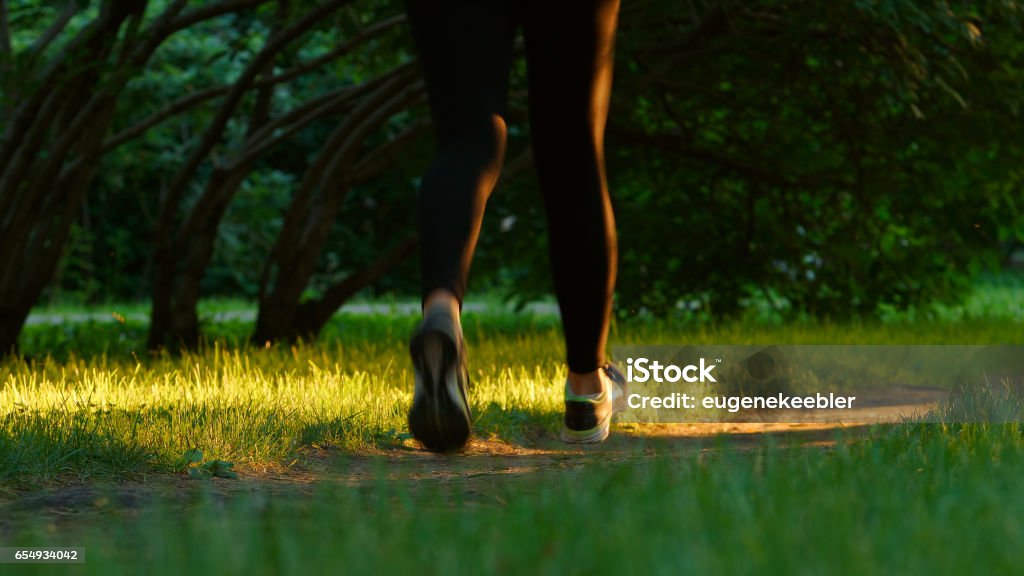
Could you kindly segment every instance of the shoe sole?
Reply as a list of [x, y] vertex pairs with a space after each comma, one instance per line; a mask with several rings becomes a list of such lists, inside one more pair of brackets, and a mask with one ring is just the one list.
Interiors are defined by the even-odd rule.
[[610, 435], [610, 416], [605, 422], [590, 430], [576, 431], [563, 426], [560, 437], [563, 442], [574, 444], [580, 444], [599, 443], [604, 441]]
[[459, 371], [461, 367], [455, 342], [443, 332], [429, 330], [417, 334], [410, 343], [410, 352], [417, 376], [416, 387], [413, 404], [408, 417], [409, 428], [413, 435], [426, 449], [437, 452], [453, 452], [464, 447], [470, 435], [471, 428], [468, 405], [465, 398], [464, 389], [459, 380]]

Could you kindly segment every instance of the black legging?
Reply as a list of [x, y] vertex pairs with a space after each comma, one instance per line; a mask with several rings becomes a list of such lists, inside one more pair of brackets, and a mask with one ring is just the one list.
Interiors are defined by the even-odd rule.
[[566, 342], [569, 370], [580, 373], [591, 372], [603, 364], [615, 278], [617, 244], [613, 216], [605, 179], [603, 137], [610, 93], [614, 38], [620, 0], [406, 0], [407, 10], [427, 87], [437, 145], [436, 157], [422, 181], [419, 198], [422, 298], [441, 287], [454, 293], [460, 306], [487, 199], [499, 176], [505, 151], [508, 80], [513, 56], [515, 31], [522, 24], [526, 50], [532, 147], [548, 224], [550, 259]]

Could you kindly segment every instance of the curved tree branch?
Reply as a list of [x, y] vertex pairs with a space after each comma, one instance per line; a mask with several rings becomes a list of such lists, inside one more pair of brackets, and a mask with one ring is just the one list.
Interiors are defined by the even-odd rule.
[[47, 29], [27, 50], [27, 56], [31, 59], [38, 58], [62, 32], [78, 10], [78, 4], [73, 0], [69, 0], [63, 11], [59, 14], [57, 19]]
[[342, 305], [362, 289], [374, 283], [407, 258], [413, 254], [419, 240], [414, 236], [405, 239], [380, 256], [368, 266], [331, 285], [320, 299], [304, 302], [296, 309], [295, 316], [290, 337], [295, 338], [315, 336]]
[[216, 3], [187, 11], [178, 16], [167, 24], [167, 35], [180, 31], [200, 22], [231, 13], [240, 12], [266, 3], [270, 0], [223, 0]]
[[[235, 84], [229, 84], [210, 88], [189, 94], [174, 101], [130, 127], [125, 129], [110, 137], [104, 144], [104, 152], [109, 151], [143, 134], [149, 129], [172, 117], [207, 101], [229, 93]], [[404, 21], [404, 15], [383, 21], [368, 28], [348, 42], [316, 58], [298, 65], [288, 71], [256, 80], [252, 83], [251, 88], [262, 88], [289, 81], [319, 68], [326, 64], [350, 53], [361, 44], [394, 26]]]
[[12, 52], [10, 37], [9, 21], [8, 14], [7, 0], [0, 0], [0, 55], [9, 56]]
[[[171, 222], [188, 184], [203, 161], [216, 144], [222, 139], [223, 131], [242, 99], [261, 70], [283, 49], [293, 40], [318, 21], [353, 0], [327, 0], [305, 14], [298, 20], [271, 37], [260, 52], [251, 61], [231, 89], [197, 146], [176, 175], [169, 188], [158, 222], [158, 237], [168, 238]], [[235, 0], [234, 2], [227, 1], [223, 4], [237, 4], [254, 0]]]

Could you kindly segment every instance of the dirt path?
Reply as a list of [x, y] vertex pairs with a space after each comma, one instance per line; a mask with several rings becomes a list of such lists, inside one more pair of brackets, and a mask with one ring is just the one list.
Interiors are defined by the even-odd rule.
[[306, 465], [282, 470], [257, 470], [241, 468], [239, 480], [195, 481], [180, 475], [154, 475], [114, 485], [68, 482], [25, 494], [0, 490], [0, 539], [25, 520], [44, 520], [53, 526], [90, 524], [110, 515], [135, 517], [146, 506], [160, 501], [185, 510], [197, 504], [200, 495], [208, 490], [222, 504], [242, 494], [258, 504], [277, 497], [312, 497], [319, 488], [335, 483], [359, 489], [387, 482], [418, 489], [426, 487], [459, 487], [460, 502], [488, 504], [499, 498], [493, 489], [494, 483], [521, 482], [524, 490], [535, 490], [545, 482], [539, 480], [563, 481], [566, 475], [583, 475], [588, 467], [659, 458], [743, 456], [754, 451], [770, 437], [780, 446], [801, 446], [810, 449], [830, 449], [839, 438], [853, 441], [862, 436], [867, 426], [822, 423], [772, 424], [697, 424], [619, 425], [605, 444], [575, 448], [550, 439], [530, 448], [492, 439], [473, 439], [465, 451], [452, 455], [435, 455], [416, 448], [410, 440], [401, 447], [354, 453], [332, 450], [321, 450], [307, 454]]
[[[21, 519], [43, 515], [58, 523], [92, 522], [104, 514], [134, 514], [153, 502], [173, 503], [184, 509], [195, 503], [199, 495], [210, 488], [222, 502], [240, 494], [255, 494], [266, 501], [279, 495], [310, 496], [321, 486], [342, 485], [357, 488], [388, 482], [412, 488], [458, 486], [462, 492], [488, 501], [495, 483], [540, 480], [564, 481], [564, 474], [583, 474], [588, 467], [663, 458], [746, 456], [770, 440], [777, 446], [829, 450], [838, 441], [857, 441], [876, 422], [894, 422], [925, 413], [937, 405], [945, 391], [895, 388], [882, 389], [863, 408], [841, 411], [820, 410], [814, 422], [617, 424], [607, 442], [592, 446], [569, 446], [549, 437], [526, 447], [492, 438], [474, 438], [465, 451], [452, 455], [436, 455], [422, 450], [410, 439], [397, 446], [353, 453], [339, 450], [318, 450], [306, 452], [301, 466], [271, 469], [236, 468], [241, 476], [236, 480], [192, 480], [183, 475], [155, 474], [112, 485], [97, 485], [77, 478], [54, 483], [40, 490], [19, 492], [0, 485], [0, 538]], [[544, 482], [523, 482], [524, 489], [535, 489]], [[771, 419], [785, 419], [785, 413], [775, 413]], [[794, 413], [806, 421], [808, 413]]]
[[452, 455], [438, 455], [422, 451], [411, 440], [398, 447], [354, 453], [340, 450], [318, 450], [306, 454], [303, 465], [274, 471], [240, 468], [238, 480], [193, 480], [179, 474], [154, 474], [115, 484], [100, 484], [71, 480], [34, 491], [20, 493], [0, 487], [0, 541], [6, 541], [27, 525], [41, 526], [53, 533], [91, 528], [120, 519], [132, 521], [156, 506], [182, 513], [216, 513], [237, 502], [257, 512], [279, 500], [306, 500], [320, 507], [322, 496], [336, 486], [372, 491], [386, 484], [414, 493], [428, 489], [441, 496], [440, 505], [479, 507], [506, 506], [501, 496], [512, 486], [517, 493], [538, 492], [555, 483], [584, 481], [588, 469], [642, 461], [755, 457], [768, 438], [778, 447], [796, 446], [809, 450], [831, 450], [837, 442], [861, 440], [870, 427], [854, 423], [746, 424], [623, 424], [614, 426], [612, 436], [602, 444], [584, 447], [570, 446], [550, 438], [532, 446], [521, 446], [495, 439], [474, 438], [465, 451]]
[[[880, 390], [873, 400], [857, 410], [819, 411], [819, 421], [798, 423], [771, 422], [739, 423], [616, 424], [608, 441], [595, 446], [570, 446], [548, 437], [526, 446], [491, 438], [474, 438], [465, 451], [452, 455], [437, 455], [420, 450], [412, 439], [391, 447], [363, 451], [319, 450], [305, 452], [301, 465], [275, 469], [253, 469], [238, 465], [239, 479], [192, 480], [183, 475], [155, 474], [112, 485], [99, 485], [78, 479], [55, 482], [44, 489], [20, 493], [0, 486], [0, 540], [24, 519], [44, 517], [51, 525], [90, 524], [107, 515], [133, 515], [158, 502], [186, 511], [199, 504], [202, 495], [211, 493], [222, 505], [239, 495], [248, 495], [246, 502], [265, 503], [277, 498], [312, 498], [319, 489], [339, 485], [359, 489], [390, 483], [412, 490], [458, 488], [461, 502], [492, 504], [500, 497], [494, 486], [512, 484], [525, 491], [538, 490], [552, 482], [574, 481], [574, 476], [582, 479], [587, 469], [631, 461], [666, 459], [747, 457], [769, 440], [778, 447], [797, 446], [811, 450], [829, 450], [839, 441], [855, 441], [871, 428], [869, 423], [898, 422], [910, 416], [924, 414], [940, 400], [943, 390], [904, 390], [898, 388]], [[785, 414], [772, 414], [772, 420], [785, 419]]]

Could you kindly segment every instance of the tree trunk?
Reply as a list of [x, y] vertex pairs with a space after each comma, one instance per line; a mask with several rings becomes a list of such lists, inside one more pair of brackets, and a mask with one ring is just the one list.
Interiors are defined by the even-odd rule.
[[[53, 276], [100, 155], [102, 139], [110, 124], [121, 84], [115, 82], [101, 87], [107, 76], [102, 69], [78, 69], [68, 63], [79, 57], [103, 63], [111, 53], [122, 25], [132, 17], [140, 17], [131, 4], [115, 4], [104, 10], [79, 36], [80, 42], [72, 41], [41, 84], [51, 86], [50, 80], [62, 74], [63, 81], [56, 90], [33, 94], [18, 108], [0, 147], [0, 205], [5, 209], [0, 224], [0, 354], [16, 353], [18, 336], [30, 311]], [[79, 94], [90, 95], [81, 103]]]
[[[255, 109], [250, 118], [247, 142], [239, 154], [241, 158], [225, 167], [216, 167], [201, 196], [192, 211], [180, 223], [177, 215], [187, 187], [203, 162], [207, 161], [215, 146], [222, 141], [226, 127], [240, 105], [245, 94], [258, 83], [258, 75], [265, 80], [273, 78], [273, 63], [278, 54], [309, 28], [328, 15], [347, 4], [352, 0], [326, 0], [290, 23], [287, 4], [280, 4], [278, 26], [226, 95], [213, 120], [176, 176], [162, 205], [153, 253], [154, 275], [151, 323], [148, 344], [151, 349], [171, 345], [192, 349], [198, 345], [200, 337], [197, 309], [200, 283], [213, 253], [219, 225], [232, 198], [258, 159], [256, 154], [249, 154], [247, 149], [260, 147], [254, 138], [269, 121], [269, 113], [274, 85], [268, 83], [261, 89]], [[307, 122], [313, 118], [300, 118]]]
[[317, 300], [304, 302], [298, 306], [289, 336], [290, 341], [301, 338], [313, 338], [319, 333], [335, 313], [352, 297], [362, 289], [374, 283], [415, 252], [418, 239], [414, 237], [405, 240], [384, 255], [371, 265], [329, 288], [323, 297]]
[[[176, 31], [226, 13], [249, 9], [267, 0], [225, 0], [183, 12], [188, 0], [173, 0], [143, 28], [146, 0], [112, 0], [101, 3], [96, 17], [64, 42], [56, 43], [78, 5], [70, 5], [31, 48], [13, 55], [0, 37], [0, 50], [24, 63], [31, 62], [38, 74], [30, 79], [0, 77], [5, 94], [16, 94], [17, 106], [3, 111], [4, 132], [0, 141], [0, 354], [17, 351], [17, 338], [32, 307], [53, 276], [102, 153], [115, 146], [103, 146], [120, 93], [129, 80], [139, 74], [157, 48]], [[0, 35], [6, 32], [6, 22], [0, 22]], [[0, 9], [5, 15], [6, 2]], [[51, 44], [61, 47], [51, 51]]]
[[[365, 139], [372, 134], [392, 116], [420, 99], [423, 89], [414, 69], [407, 69], [396, 75], [364, 99], [352, 112], [348, 120], [334, 131], [323, 146], [321, 154], [307, 172], [290, 206], [274, 248], [269, 258], [262, 283], [257, 323], [251, 339], [256, 344], [292, 337], [296, 332], [294, 325], [301, 295], [312, 277], [338, 210], [357, 176], [358, 153]], [[369, 159], [382, 150], [378, 149], [366, 154]], [[390, 152], [393, 148], [390, 142], [382, 146]]]
[[251, 170], [254, 163], [248, 162], [227, 174], [222, 170], [215, 170], [200, 200], [184, 226], [173, 242], [173, 250], [161, 255], [164, 259], [155, 270], [160, 274], [159, 291], [154, 292], [149, 341], [150, 348], [173, 346], [189, 349], [197, 347], [201, 336], [199, 325], [197, 307], [200, 295], [200, 283], [213, 254], [219, 225], [233, 196]]

